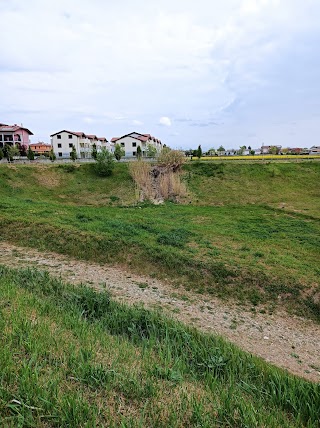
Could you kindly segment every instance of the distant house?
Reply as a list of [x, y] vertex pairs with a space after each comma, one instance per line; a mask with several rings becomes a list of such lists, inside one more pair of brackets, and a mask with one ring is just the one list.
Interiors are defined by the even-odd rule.
[[261, 154], [271, 154], [272, 148], [275, 147], [278, 155], [281, 151], [282, 146], [280, 145], [273, 145], [271, 146], [262, 146], [261, 149]]
[[47, 144], [43, 142], [39, 142], [37, 143], [29, 144], [30, 149], [31, 148], [35, 155], [41, 156], [42, 155], [49, 155], [50, 152], [52, 147], [51, 144]]
[[312, 155], [320, 155], [320, 146], [312, 146], [309, 151], [309, 154]]
[[0, 123], [0, 148], [4, 147], [5, 144], [14, 145], [24, 145], [28, 147], [30, 143], [30, 135], [34, 134], [28, 129], [22, 126], [16, 124], [12, 125], [8, 125]]
[[120, 137], [115, 137], [110, 140], [114, 144], [119, 144], [124, 149], [126, 157], [137, 157], [137, 149], [140, 145], [141, 149], [142, 156], [146, 156], [147, 148], [149, 144], [156, 148], [160, 152], [163, 146], [162, 142], [158, 139], [154, 137], [149, 134], [142, 134], [134, 132]]
[[53, 150], [58, 158], [70, 158], [71, 151], [73, 146], [75, 147], [78, 157], [83, 159], [93, 157], [91, 155], [93, 146], [95, 143], [98, 153], [104, 147], [110, 151], [112, 151], [112, 146], [105, 137], [98, 137], [95, 135], [90, 134], [86, 134], [83, 132], [77, 132], [65, 130], [60, 131], [51, 135], [51, 143]]

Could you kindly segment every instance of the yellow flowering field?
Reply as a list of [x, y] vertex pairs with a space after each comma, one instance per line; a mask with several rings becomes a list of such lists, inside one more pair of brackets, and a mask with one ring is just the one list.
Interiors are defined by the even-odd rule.
[[[254, 155], [232, 156], [209, 156], [201, 157], [200, 160], [205, 160], [203, 161], [210, 160], [269, 160], [280, 159], [284, 160], [289, 159], [289, 160], [300, 159], [320, 159], [320, 155], [271, 155], [267, 154], [269, 155]], [[199, 158], [193, 157], [192, 160], [196, 160]]]

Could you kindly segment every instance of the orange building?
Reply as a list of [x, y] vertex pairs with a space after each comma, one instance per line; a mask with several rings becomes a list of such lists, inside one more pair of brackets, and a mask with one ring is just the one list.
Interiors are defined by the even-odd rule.
[[29, 145], [32, 150], [35, 154], [36, 155], [49, 155], [50, 152], [52, 147], [51, 144], [47, 144], [43, 142], [37, 142], [39, 143], [34, 143]]

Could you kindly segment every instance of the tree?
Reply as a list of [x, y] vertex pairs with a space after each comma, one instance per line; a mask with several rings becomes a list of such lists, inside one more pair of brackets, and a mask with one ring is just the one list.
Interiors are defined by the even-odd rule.
[[147, 157], [154, 158], [155, 158], [157, 154], [157, 150], [155, 146], [151, 144], [148, 144], [147, 147], [146, 153]]
[[53, 148], [51, 148], [49, 155], [49, 159], [53, 162], [56, 160], [56, 156], [53, 150]]
[[32, 150], [30, 146], [28, 148], [27, 155], [27, 159], [31, 161], [34, 160], [35, 156], [33, 151]]
[[210, 156], [214, 156], [216, 152], [214, 148], [210, 148], [208, 151], [208, 155]]
[[93, 143], [92, 148], [91, 154], [92, 158], [96, 160], [97, 158], [97, 153], [98, 155], [97, 148], [97, 147], [95, 143]]
[[17, 146], [18, 144], [18, 148], [19, 150], [20, 156], [27, 156], [27, 145], [18, 143]]
[[239, 150], [238, 151], [238, 155], [242, 156], [243, 155], [245, 150], [246, 150], [246, 146], [241, 146]]
[[76, 149], [74, 145], [72, 145], [72, 151], [70, 153], [70, 157], [73, 161], [74, 163], [77, 158], [77, 154]]
[[274, 155], [279, 154], [280, 150], [280, 148], [276, 146], [272, 146], [269, 148], [269, 152]]
[[12, 162], [14, 157], [20, 155], [18, 147], [12, 145], [12, 146], [8, 144], [5, 144], [3, 151], [6, 158], [7, 158], [8, 162]]
[[218, 154], [222, 155], [221, 154], [221, 152], [225, 152], [225, 148], [221, 145], [220, 146], [217, 150]]
[[97, 153], [96, 162], [94, 166], [95, 172], [100, 176], [111, 176], [114, 168], [114, 155], [108, 151], [104, 146], [101, 151], [101, 152]]
[[142, 155], [142, 151], [140, 146], [137, 147], [137, 153], [136, 151], [137, 155], [137, 158], [140, 159], [141, 159]]
[[0, 161], [4, 158], [4, 154], [2, 149], [0, 147]]
[[250, 151], [250, 155], [253, 155], [251, 156], [255, 155], [255, 150], [251, 149]]
[[115, 147], [114, 153], [114, 157], [115, 157], [117, 161], [120, 161], [123, 156], [125, 156], [125, 152], [123, 148], [122, 148], [120, 144], [116, 144]]
[[197, 151], [196, 150], [196, 155], [198, 158], [199, 160], [202, 156], [202, 150], [201, 145], [199, 145]]

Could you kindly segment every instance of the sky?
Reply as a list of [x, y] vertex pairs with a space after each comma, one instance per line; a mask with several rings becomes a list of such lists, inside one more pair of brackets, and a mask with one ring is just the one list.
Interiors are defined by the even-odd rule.
[[183, 149], [202, 147], [203, 151], [220, 146], [237, 149], [243, 145], [257, 148], [263, 145], [281, 145], [285, 147], [309, 147], [320, 144], [320, 0], [127, 0], [0, 0], [0, 123], [22, 124], [33, 132], [32, 141], [50, 142], [50, 134], [66, 129], [111, 138], [133, 132], [150, 133], [172, 148]]

